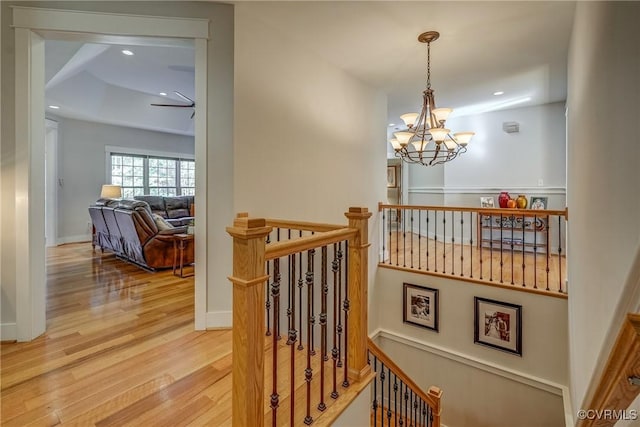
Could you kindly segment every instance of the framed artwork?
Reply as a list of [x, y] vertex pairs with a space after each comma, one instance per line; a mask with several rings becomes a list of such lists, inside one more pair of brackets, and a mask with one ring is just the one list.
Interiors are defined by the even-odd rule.
[[548, 198], [546, 197], [531, 196], [530, 200], [531, 200], [529, 208], [535, 210], [543, 210], [547, 209], [547, 204]]
[[439, 316], [438, 307], [438, 290], [431, 288], [405, 283], [403, 289], [403, 322], [433, 330], [438, 332], [438, 320]]
[[397, 188], [397, 167], [399, 166], [387, 166], [387, 187], [390, 188]]
[[474, 343], [480, 344], [518, 355], [522, 357], [522, 327], [521, 323], [522, 315], [522, 306], [478, 297], [474, 297], [475, 306], [474, 309]]
[[494, 198], [492, 197], [481, 197], [480, 200], [482, 209], [483, 208], [493, 208], [495, 207], [494, 202]]

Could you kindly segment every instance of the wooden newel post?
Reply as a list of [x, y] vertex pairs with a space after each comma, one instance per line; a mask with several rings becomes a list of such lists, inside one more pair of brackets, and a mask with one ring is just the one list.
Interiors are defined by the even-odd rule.
[[348, 291], [349, 302], [348, 345], [348, 375], [351, 380], [360, 381], [370, 373], [371, 369], [367, 361], [368, 315], [368, 251], [370, 245], [368, 241], [368, 220], [372, 214], [367, 208], [351, 207], [345, 215], [349, 221], [349, 228], [359, 229], [357, 235], [349, 240]]
[[433, 418], [432, 425], [434, 427], [440, 427], [441, 423], [441, 404], [442, 390], [435, 386], [431, 386], [428, 391], [428, 395], [434, 398], [435, 404], [432, 409]]
[[265, 219], [250, 219], [246, 213], [240, 213], [234, 221], [233, 227], [227, 227], [227, 231], [233, 238], [233, 275], [228, 278], [233, 283], [233, 323], [232, 342], [233, 358], [232, 373], [233, 377], [232, 392], [232, 417], [233, 426], [262, 426], [264, 417], [264, 400], [265, 308], [265, 282], [268, 278], [265, 272], [265, 240], [272, 228], [265, 226]]

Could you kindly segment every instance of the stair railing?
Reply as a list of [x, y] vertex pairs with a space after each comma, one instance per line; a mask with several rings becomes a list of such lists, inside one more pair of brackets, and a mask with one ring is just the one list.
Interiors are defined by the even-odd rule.
[[233, 285], [233, 348], [232, 421], [234, 426], [265, 426], [265, 413], [269, 415], [272, 426], [311, 424], [354, 382], [369, 379], [371, 370], [367, 354], [368, 219], [372, 214], [365, 208], [350, 208], [346, 214], [348, 226], [250, 218], [246, 213], [239, 214], [227, 231], [233, 238], [233, 275], [229, 278]]
[[566, 275], [566, 224], [568, 217], [568, 210], [503, 209], [435, 206], [390, 205], [378, 204], [381, 213], [380, 230], [381, 254], [378, 266], [411, 271], [472, 282], [516, 289], [564, 298], [567, 296]]
[[372, 385], [372, 404], [371, 425], [375, 427], [381, 426], [408, 427], [441, 427], [441, 404], [442, 390], [432, 385], [426, 393], [375, 344], [372, 340], [368, 339], [369, 361], [371, 367], [376, 375], [375, 379]]

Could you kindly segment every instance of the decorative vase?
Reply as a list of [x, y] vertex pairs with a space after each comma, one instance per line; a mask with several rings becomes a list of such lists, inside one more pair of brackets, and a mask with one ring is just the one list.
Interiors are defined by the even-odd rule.
[[512, 209], [516, 208], [517, 206], [516, 200], [512, 199], [509, 199], [507, 202], [507, 203], [506, 207]]
[[523, 196], [522, 193], [520, 196], [519, 194], [516, 200], [516, 204], [518, 209], [526, 209], [528, 204], [528, 201], [524, 194]]
[[501, 192], [498, 198], [498, 201], [500, 208], [507, 208], [507, 202], [511, 199], [508, 192], [504, 191], [505, 192]]

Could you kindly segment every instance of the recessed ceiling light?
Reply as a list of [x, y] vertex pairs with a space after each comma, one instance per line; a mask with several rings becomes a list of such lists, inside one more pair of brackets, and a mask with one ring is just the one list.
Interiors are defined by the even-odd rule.
[[160, 92], [159, 95], [163, 96], [167, 96], [167, 93], [163, 92]]
[[497, 91], [492, 94], [495, 96], [499, 96], [504, 94], [504, 91]]
[[389, 123], [388, 126], [391, 127], [395, 126], [395, 123]]
[[128, 50], [122, 50], [121, 52], [125, 55], [130, 56], [134, 55], [134, 53], [132, 51]]
[[60, 107], [56, 105], [49, 105], [48, 107], [52, 109], [60, 109]]

